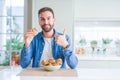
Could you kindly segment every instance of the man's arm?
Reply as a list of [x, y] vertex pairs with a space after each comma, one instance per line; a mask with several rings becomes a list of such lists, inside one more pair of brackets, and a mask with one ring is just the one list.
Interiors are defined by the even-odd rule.
[[32, 55], [32, 50], [31, 46], [27, 47], [27, 48], [24, 46], [21, 52], [20, 60], [20, 64], [22, 68], [27, 68], [29, 65], [31, 61]]
[[32, 55], [33, 51], [33, 47], [32, 49], [33, 45], [32, 46], [33, 41], [33, 37], [37, 34], [37, 31], [34, 29], [30, 29], [32, 30], [28, 30], [25, 34], [24, 37], [24, 41], [25, 43], [23, 48], [21, 52], [20, 61], [20, 65], [21, 63], [22, 68], [25, 68], [30, 64], [31, 60], [33, 53]]
[[76, 57], [72, 50], [71, 45], [70, 39], [68, 35], [66, 35], [66, 31], [65, 28], [62, 35], [56, 34], [55, 39], [56, 43], [61, 46], [62, 46], [63, 50], [63, 53], [69, 67], [73, 69], [74, 67], [75, 69], [78, 63], [78, 60], [77, 55]]
[[67, 45], [66, 49], [63, 50], [64, 54], [65, 57], [67, 62], [68, 66], [72, 69], [76, 68], [78, 63], [78, 60], [77, 55], [76, 57], [72, 50], [70, 42], [70, 38], [67, 36], [68, 46]]

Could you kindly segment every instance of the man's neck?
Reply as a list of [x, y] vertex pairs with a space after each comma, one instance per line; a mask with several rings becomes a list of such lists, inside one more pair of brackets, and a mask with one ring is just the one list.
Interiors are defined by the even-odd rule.
[[54, 34], [54, 30], [53, 29], [49, 32], [43, 32], [45, 38], [52, 38]]

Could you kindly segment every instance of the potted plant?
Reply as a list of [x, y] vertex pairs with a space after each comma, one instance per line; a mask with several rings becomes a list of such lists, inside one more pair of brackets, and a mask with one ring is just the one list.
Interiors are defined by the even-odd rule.
[[103, 38], [102, 41], [103, 44], [106, 45], [111, 43], [112, 39], [107, 38]]
[[112, 41], [113, 40], [108, 38], [104, 38], [102, 39], [103, 47], [103, 52], [105, 55], [106, 51], [107, 46], [109, 46], [109, 45]]
[[[23, 42], [21, 41], [21, 37], [18, 33], [18, 35], [14, 36], [10, 39], [7, 39], [6, 44], [6, 48], [7, 50], [11, 50], [12, 51], [11, 54], [11, 59], [12, 65], [18, 65], [20, 64], [19, 58], [21, 50], [23, 46]], [[14, 63], [15, 64], [13, 64], [13, 63]]]
[[94, 53], [95, 49], [96, 47], [97, 49], [97, 41], [96, 40], [92, 40], [91, 43], [92, 53]]
[[85, 47], [84, 47], [86, 44], [86, 39], [85, 38], [81, 38], [79, 42], [79, 46], [76, 50], [77, 55], [78, 54], [82, 53], [80, 54], [85, 54]]
[[81, 46], [87, 45], [86, 44], [86, 40], [87, 39], [83, 38], [82, 39], [81, 38], [79, 42]]

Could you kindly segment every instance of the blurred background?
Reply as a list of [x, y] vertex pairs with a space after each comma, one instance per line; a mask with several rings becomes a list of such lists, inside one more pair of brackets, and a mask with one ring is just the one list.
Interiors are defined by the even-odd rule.
[[11, 66], [13, 65], [18, 66], [20, 65], [19, 56], [24, 43], [23, 40], [23, 36], [26, 31], [34, 27], [35, 28], [39, 31], [41, 31], [40, 27], [38, 23], [38, 10], [43, 7], [47, 6], [53, 8], [55, 15], [56, 19], [55, 28], [61, 32], [63, 32], [64, 28], [68, 29], [67, 30], [67, 34], [70, 36], [73, 50], [74, 52], [77, 56], [79, 60], [79, 64], [78, 67], [95, 68], [120, 68], [120, 8], [119, 10], [120, 4], [120, 0], [0, 0], [0, 52], [0, 65], [3, 66]]

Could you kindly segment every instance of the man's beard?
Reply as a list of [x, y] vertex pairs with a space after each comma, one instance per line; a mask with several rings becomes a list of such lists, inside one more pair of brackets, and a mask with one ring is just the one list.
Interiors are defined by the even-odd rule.
[[[42, 25], [42, 30], [45, 32], [50, 32], [52, 30], [54, 25], [46, 24]], [[47, 25], [51, 26], [48, 28], [44, 28], [45, 25]]]

